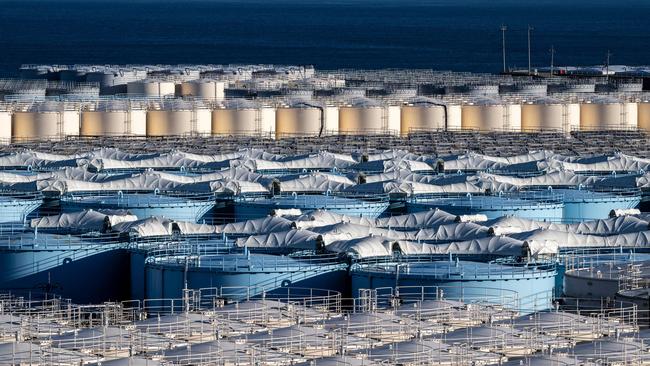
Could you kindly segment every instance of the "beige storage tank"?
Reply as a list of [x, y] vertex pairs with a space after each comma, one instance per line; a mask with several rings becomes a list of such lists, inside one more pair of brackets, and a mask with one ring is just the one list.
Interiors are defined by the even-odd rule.
[[199, 80], [187, 81], [180, 84], [180, 96], [185, 97], [193, 97], [210, 100], [223, 100], [225, 96], [225, 82], [214, 80], [201, 79]]
[[506, 116], [507, 116], [507, 109], [506, 105], [496, 100], [485, 98], [476, 99], [471, 102], [467, 103], [462, 106], [462, 130], [493, 131], [503, 130], [508, 127]]
[[145, 79], [138, 81], [127, 83], [127, 92], [129, 95], [149, 97], [152, 98], [165, 97], [174, 96], [176, 87], [173, 81]]
[[402, 106], [400, 120], [400, 132], [403, 136], [409, 133], [418, 131], [445, 130], [446, 128], [448, 116], [447, 110], [447, 106], [444, 102], [425, 97], [413, 98], [407, 103]]
[[256, 135], [260, 133], [261, 129], [261, 119], [259, 106], [253, 102], [243, 99], [228, 100], [223, 103], [216, 109], [212, 110], [212, 121], [211, 128], [212, 134], [223, 135]]
[[540, 98], [523, 104], [521, 118], [521, 129], [524, 131], [563, 131], [566, 129], [565, 118], [565, 112], [566, 104], [554, 98]]
[[339, 134], [369, 134], [384, 133], [388, 132], [388, 119], [386, 107], [374, 100], [359, 97], [352, 99], [347, 103], [343, 105], [339, 108]]
[[35, 103], [21, 110], [15, 111], [12, 117], [12, 141], [39, 140], [56, 140], [63, 139], [67, 136], [79, 136], [80, 116], [78, 106], [59, 102], [49, 102]]
[[168, 136], [195, 135], [208, 135], [211, 131], [211, 114], [209, 109], [201, 103], [178, 100], [168, 100], [170, 101], [157, 102], [153, 104], [147, 112], [147, 121], [146, 134], [151, 137]]
[[294, 135], [319, 136], [324, 132], [324, 108], [319, 104], [311, 101], [303, 100], [295, 100], [281, 106], [276, 109], [275, 115], [276, 129], [275, 127], [276, 138], [286, 137]]
[[81, 122], [80, 135], [85, 136], [120, 136], [124, 135], [133, 136], [146, 136], [146, 110], [143, 106], [136, 103], [123, 100], [109, 100], [107, 101], [100, 101], [93, 105], [87, 106], [81, 113]]
[[650, 131], [650, 100], [644, 100], [639, 102], [637, 111], [638, 115], [638, 128], [643, 129], [646, 131]]
[[[629, 126], [627, 120], [626, 109], [626, 105], [616, 98], [603, 96], [587, 100], [581, 103], [580, 122], [580, 130], [608, 130], [627, 129]], [[636, 116], [633, 118], [636, 120]]]

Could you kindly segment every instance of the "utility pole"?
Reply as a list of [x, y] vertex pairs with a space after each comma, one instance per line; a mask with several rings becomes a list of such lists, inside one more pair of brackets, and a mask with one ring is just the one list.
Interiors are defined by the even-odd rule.
[[550, 71], [550, 75], [553, 76], [554, 66], [554, 58], [555, 50], [553, 45], [552, 44], [550, 50], [551, 58]]
[[606, 80], [609, 81], [609, 72], [610, 58], [612, 54], [611, 54], [610, 50], [607, 50], [606, 59]]
[[505, 37], [505, 33], [507, 30], [507, 26], [503, 24], [502, 24], [500, 28], [500, 29], [502, 33], [502, 47], [503, 67], [503, 73], [506, 73], [506, 50]]
[[532, 68], [531, 67], [531, 32], [534, 28], [532, 26], [528, 25], [528, 74], [531, 75]]

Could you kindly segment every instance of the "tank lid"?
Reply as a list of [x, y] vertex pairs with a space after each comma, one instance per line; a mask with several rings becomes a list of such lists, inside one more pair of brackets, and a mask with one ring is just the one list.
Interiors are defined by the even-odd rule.
[[409, 105], [418, 106], [428, 106], [447, 105], [448, 103], [442, 100], [438, 100], [431, 98], [419, 96], [420, 97], [415, 97], [408, 100], [407, 102]]
[[348, 99], [346, 103], [348, 106], [355, 107], [367, 108], [372, 107], [381, 107], [381, 103], [378, 101], [371, 99], [363, 97], [357, 97], [349, 99]]
[[598, 104], [612, 104], [619, 103], [622, 101], [621, 100], [612, 96], [595, 96], [587, 99], [586, 100], [587, 103]]
[[160, 100], [154, 102], [157, 107], [159, 107], [155, 109], [166, 110], [192, 110], [206, 108], [205, 104], [201, 101], [197, 100], [192, 101], [180, 99], [169, 99], [167, 100]]
[[129, 110], [129, 102], [126, 100], [99, 100], [96, 105], [96, 110], [105, 111], [125, 111]]
[[530, 99], [525, 103], [528, 104], [532, 104], [547, 105], [562, 104], [564, 103], [560, 100], [556, 98], [546, 96]]
[[227, 109], [254, 109], [258, 107], [257, 103], [253, 101], [246, 99], [240, 98], [236, 98], [238, 99], [230, 99], [226, 100], [221, 103], [222, 108]]
[[46, 101], [42, 102], [31, 104], [27, 110], [29, 112], [58, 112], [64, 109], [64, 104], [59, 102], [51, 101]]
[[486, 106], [495, 105], [506, 104], [492, 98], [482, 97], [478, 97], [480, 98], [475, 98], [470, 100], [468, 104], [473, 105]]
[[323, 106], [319, 103], [309, 99], [291, 99], [287, 101], [286, 101], [284, 105], [289, 108], [322, 108]]

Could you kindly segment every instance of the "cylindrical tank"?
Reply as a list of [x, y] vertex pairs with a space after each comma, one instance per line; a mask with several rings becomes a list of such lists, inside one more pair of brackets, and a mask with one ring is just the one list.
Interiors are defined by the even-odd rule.
[[401, 135], [406, 135], [411, 132], [419, 130], [445, 130], [447, 126], [448, 116], [447, 105], [440, 101], [436, 101], [430, 98], [420, 97], [411, 100], [402, 106], [401, 110], [400, 125], [400, 131]]
[[0, 108], [0, 145], [7, 145], [11, 143], [12, 131], [12, 117], [10, 109]]
[[564, 83], [560, 84], [548, 84], [548, 92], [551, 93], [595, 93], [596, 88], [596, 84], [584, 83]]
[[139, 81], [131, 82], [127, 84], [127, 93], [130, 95], [139, 95], [147, 97], [156, 97], [175, 96], [175, 84], [173, 81], [157, 80], [143, 80]]
[[499, 91], [499, 86], [497, 85], [470, 85], [469, 88], [468, 93], [471, 95], [489, 95], [494, 96], [498, 95]]
[[522, 105], [521, 123], [522, 123], [522, 131], [563, 131], [566, 129], [565, 120], [565, 104], [558, 100], [553, 98], [541, 98], [526, 103]]
[[259, 106], [253, 102], [243, 99], [228, 100], [212, 111], [212, 119], [211, 128], [212, 134], [223, 135], [253, 135], [261, 133]]
[[225, 96], [225, 83], [221, 81], [202, 79], [199, 80], [187, 81], [180, 84], [180, 96], [185, 97], [191, 96], [203, 99], [214, 100], [222, 100]]
[[[636, 121], [637, 117], [635, 107], [629, 106], [618, 99], [611, 97], [598, 97], [584, 101], [581, 105], [580, 120], [580, 130], [601, 130], [624, 129], [630, 128], [630, 126], [636, 126]], [[628, 111], [634, 112], [634, 116], [628, 116]]]
[[347, 88], [338, 88], [334, 89], [334, 94], [343, 97], [365, 97], [366, 93], [366, 92], [365, 88], [349, 87], [345, 87]]
[[34, 104], [25, 109], [14, 112], [12, 119], [12, 137], [13, 141], [17, 141], [49, 139], [62, 139], [68, 136], [77, 136], [79, 133], [79, 112], [74, 105], [67, 105], [63, 103], [55, 102], [43, 102]]
[[112, 101], [101, 101], [94, 105], [82, 111], [81, 116], [81, 124], [80, 135], [85, 136], [90, 136], [131, 135], [142, 136], [146, 135], [146, 110], [136, 105], [133, 105], [126, 101], [118, 100]]
[[501, 84], [499, 87], [499, 93], [504, 94], [512, 93], [523, 94], [531, 96], [545, 96], [547, 93], [547, 84], [529, 83], [517, 83], [513, 84]]
[[290, 89], [286, 88], [281, 91], [284, 96], [292, 98], [308, 99], [312, 98], [314, 93], [313, 89]]
[[19, 69], [19, 74], [21, 79], [45, 79], [47, 76], [50, 67], [40, 66], [28, 65]]
[[462, 106], [462, 129], [469, 130], [489, 131], [502, 130], [507, 126], [505, 105], [495, 100], [485, 98], [475, 100]]
[[355, 98], [339, 108], [339, 133], [344, 134], [361, 134], [386, 132], [387, 128], [387, 117], [386, 109], [380, 102], [365, 98]]
[[638, 115], [638, 127], [647, 131], [650, 131], [650, 100], [644, 100], [639, 102], [637, 111]]
[[100, 89], [98, 85], [83, 84], [80, 84], [69, 87], [64, 93], [68, 98], [91, 99], [95, 99], [98, 98], [100, 93]]
[[82, 70], [80, 70], [76, 68], [71, 68], [69, 69], [64, 69], [59, 71], [59, 80], [64, 81], [83, 81], [85, 78], [86, 73]]
[[552, 296], [555, 279], [557, 272], [555, 266], [548, 264], [540, 265], [534, 269], [519, 265], [512, 260], [495, 263], [475, 262], [460, 260], [441, 260], [439, 261], [426, 261], [394, 263], [370, 264], [356, 266], [350, 271], [353, 294], [360, 294], [359, 289], [375, 289], [385, 287], [403, 286], [405, 291], [425, 286], [435, 286], [437, 292], [444, 293], [444, 297], [450, 299], [484, 299], [491, 297], [529, 299], [539, 298], [538, 302], [532, 301], [525, 306], [528, 311], [542, 310], [549, 306], [551, 302], [540, 299]]
[[193, 103], [180, 100], [174, 100], [156, 104], [147, 111], [147, 136], [175, 136], [193, 134], [205, 135], [211, 133], [211, 118], [210, 110], [200, 103], [196, 102]]
[[400, 88], [392, 88], [388, 89], [388, 96], [395, 99], [400, 100], [406, 100], [409, 98], [415, 98], [417, 95], [417, 88], [398, 87]]
[[95, 82], [100, 84], [100, 93], [104, 95], [123, 93], [127, 93], [127, 83], [146, 78], [146, 70], [139, 70], [135, 69], [129, 70], [113, 68], [104, 68], [106, 69], [91, 71], [86, 74], [86, 82]]
[[303, 100], [296, 100], [290, 102], [283, 106], [276, 108], [276, 138], [280, 138], [283, 136], [300, 135], [319, 136], [324, 132], [324, 108], [317, 103]]

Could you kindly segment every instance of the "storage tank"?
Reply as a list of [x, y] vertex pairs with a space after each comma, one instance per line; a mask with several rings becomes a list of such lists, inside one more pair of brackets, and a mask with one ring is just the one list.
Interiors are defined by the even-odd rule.
[[638, 107], [637, 111], [638, 115], [638, 127], [647, 131], [650, 131], [650, 100], [643, 100], [638, 103]]
[[21, 79], [45, 79], [51, 67], [45, 66], [27, 65], [19, 68], [19, 74]]
[[222, 100], [225, 96], [225, 82], [221, 81], [204, 79], [187, 81], [180, 84], [180, 96], [184, 97], [188, 97], [190, 96], [202, 99], [215, 100]]
[[314, 93], [313, 89], [293, 89], [285, 88], [281, 90], [282, 95], [290, 98], [305, 99], [310, 99], [313, 97]]
[[127, 83], [144, 79], [147, 75], [146, 70], [133, 69], [129, 70], [109, 67], [104, 69], [91, 71], [86, 74], [86, 82], [95, 82], [100, 84], [100, 93], [103, 95], [118, 94], [127, 92]]
[[206, 135], [211, 133], [211, 114], [209, 109], [202, 103], [197, 101], [193, 102], [178, 100], [170, 100], [153, 103], [147, 113], [146, 132], [147, 136], [175, 136], [193, 134]]
[[400, 88], [389, 88], [388, 91], [388, 96], [394, 99], [402, 101], [411, 98], [415, 98], [417, 95], [417, 88], [398, 87]]
[[475, 215], [480, 214], [485, 215], [489, 220], [509, 215], [525, 218], [558, 222], [562, 220], [564, 206], [561, 195], [550, 191], [541, 191], [539, 192], [526, 192], [500, 193], [496, 195], [474, 195], [470, 194], [464, 195], [453, 194], [439, 195], [430, 195], [424, 194], [411, 196], [407, 202], [406, 207], [409, 213], [427, 211], [437, 208], [456, 215]]
[[580, 122], [580, 130], [601, 130], [626, 129], [637, 126], [637, 118], [636, 103], [626, 103], [616, 98], [607, 96], [601, 96], [586, 100], [581, 103]]
[[559, 84], [548, 84], [548, 92], [551, 93], [595, 93], [596, 85], [592, 83], [563, 83]]
[[499, 85], [486, 85], [463, 84], [459, 85], [452, 85], [445, 87], [445, 94], [465, 94], [477, 96], [497, 96], [499, 93]]
[[7, 145], [11, 143], [12, 133], [12, 118], [11, 111], [7, 108], [3, 106], [0, 106], [0, 145]]
[[[501, 293], [500, 297], [504, 298], [508, 297], [517, 298], [527, 302], [526, 308], [521, 310], [541, 310], [550, 307], [550, 301], [541, 299], [550, 299], [553, 292], [557, 270], [553, 264], [541, 264], [531, 267], [519, 263], [513, 259], [502, 260], [497, 263], [461, 260], [436, 260], [408, 262], [408, 261], [374, 264], [360, 264], [352, 266], [350, 271], [353, 294], [359, 294], [361, 289], [375, 289], [399, 286], [406, 290], [426, 286], [438, 287], [435, 291], [444, 292], [444, 297], [450, 299], [469, 299], [474, 298], [484, 301], [492, 293]], [[535, 298], [539, 298], [538, 302], [530, 301]], [[515, 293], [509, 295], [510, 290]]]
[[423, 97], [413, 98], [402, 106], [400, 120], [400, 132], [403, 137], [411, 132], [419, 130], [431, 131], [432, 130], [445, 130], [447, 126], [448, 114], [446, 103], [429, 98]]
[[383, 133], [387, 132], [387, 127], [388, 119], [386, 107], [377, 101], [366, 98], [358, 97], [360, 98], [354, 98], [339, 108], [339, 133], [344, 134], [356, 134]]
[[506, 118], [507, 114], [507, 107], [501, 102], [493, 99], [485, 98], [479, 98], [467, 103], [462, 106], [462, 129], [467, 130], [489, 131], [502, 130], [507, 127], [507, 122]]
[[124, 135], [139, 136], [146, 136], [146, 110], [143, 106], [124, 100], [107, 100], [98, 102], [85, 108], [81, 114], [81, 124], [80, 135], [85, 136], [120, 136]]
[[68, 136], [79, 136], [80, 116], [77, 105], [50, 101], [32, 104], [21, 110], [15, 111], [12, 118], [12, 141], [18, 141], [48, 139], [62, 139]]
[[365, 88], [353, 87], [347, 87], [343, 88], [336, 88], [334, 89], [334, 93], [335, 95], [347, 98], [358, 97], [364, 97], [366, 96], [366, 92]]
[[276, 138], [280, 138], [284, 136], [300, 135], [315, 136], [320, 136], [324, 131], [324, 121], [325, 115], [323, 106], [315, 102], [306, 100], [294, 100], [276, 108]]
[[59, 71], [59, 80], [64, 81], [85, 81], [86, 71], [75, 68], [70, 68], [68, 69], [63, 69]]
[[251, 101], [243, 99], [235, 99], [231, 100], [227, 100], [218, 107], [212, 111], [212, 119], [211, 128], [212, 134], [223, 135], [255, 135], [262, 132], [260, 110], [258, 105]]
[[517, 83], [513, 84], [503, 84], [499, 86], [499, 93], [503, 94], [512, 93], [522, 94], [532, 96], [545, 96], [547, 93], [547, 84], [529, 83]]
[[567, 105], [559, 100], [554, 98], [546, 97], [548, 98], [540, 98], [527, 102], [522, 105], [521, 122], [521, 127], [522, 131], [568, 131], [568, 122], [565, 118], [567, 111]]
[[129, 95], [138, 96], [150, 97], [154, 98], [158, 97], [173, 96], [175, 95], [175, 84], [173, 81], [157, 80], [152, 80], [148, 79], [139, 81], [131, 82], [127, 84], [127, 92]]
[[86, 99], [84, 100], [93, 99], [97, 99], [100, 94], [100, 89], [98, 85], [88, 84], [77, 84], [69, 87], [63, 93], [67, 98], [74, 99]]

